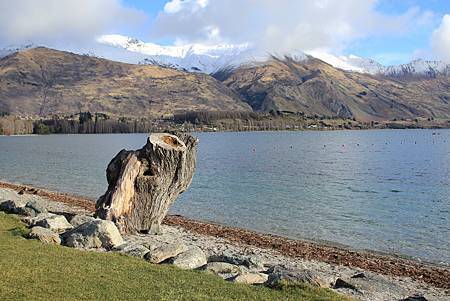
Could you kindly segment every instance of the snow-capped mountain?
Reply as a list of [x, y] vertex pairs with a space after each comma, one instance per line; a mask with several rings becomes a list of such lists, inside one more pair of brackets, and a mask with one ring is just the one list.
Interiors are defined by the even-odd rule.
[[326, 52], [320, 51], [309, 51], [308, 54], [325, 62], [335, 67], [343, 70], [364, 73], [375, 74], [382, 73], [384, 66], [377, 62], [371, 59], [362, 58], [354, 55], [346, 56], [337, 56]]
[[[136, 64], [154, 64], [171, 67], [193, 72], [202, 72], [210, 74], [223, 69], [235, 68], [243, 64], [260, 63], [268, 60], [271, 56], [282, 57], [287, 56], [298, 61], [304, 60], [311, 56], [319, 59], [337, 68], [348, 71], [393, 77], [414, 77], [418, 76], [435, 77], [439, 75], [450, 76], [450, 65], [439, 61], [415, 60], [407, 64], [391, 66], [384, 66], [372, 59], [364, 58], [353, 55], [345, 56], [337, 56], [324, 51], [315, 51], [272, 54], [259, 50], [250, 44], [225, 44], [211, 45], [193, 44], [178, 46], [163, 46], [120, 35], [103, 35], [98, 38], [96, 44], [84, 49], [59, 49], [80, 53], [90, 53], [95, 56], [117, 61]], [[15, 52], [37, 46], [29, 43], [28, 45], [0, 48], [0, 58]]]
[[[272, 55], [257, 50], [250, 44], [243, 44], [233, 45], [229, 44], [209, 45], [194, 44], [179, 46], [162, 46], [119, 35], [106, 35], [98, 38], [98, 42], [102, 44], [123, 49], [146, 56], [146, 58], [139, 62], [146, 64], [156, 64], [168, 66], [191, 71], [211, 73], [224, 68], [236, 67], [242, 64], [256, 62], [261, 62], [266, 60]], [[277, 56], [282, 56], [286, 55], [300, 61], [306, 59], [308, 55], [315, 57], [324, 61], [335, 67], [343, 70], [377, 75], [394, 76], [429, 76], [433, 77], [439, 74], [449, 75], [450, 65], [437, 61], [415, 60], [408, 64], [392, 66], [384, 66], [372, 59], [364, 58], [353, 55], [345, 56], [338, 56], [328, 53], [315, 51], [305, 52], [297, 51], [296, 53], [280, 54]]]
[[193, 44], [178, 46], [163, 46], [151, 43], [146, 43], [136, 39], [118, 35], [105, 35], [96, 39], [99, 43], [121, 48], [144, 55], [147, 57], [139, 63], [151, 63], [183, 69], [189, 71], [196, 71], [208, 73], [212, 73], [226, 66], [235, 65], [254, 60], [259, 60], [252, 48], [249, 44], [241, 44], [237, 45], [223, 44], [208, 46], [210, 45]]
[[450, 72], [450, 65], [440, 61], [433, 61], [417, 59], [407, 64], [388, 66], [384, 66], [372, 59], [364, 58], [353, 55], [345, 56], [336, 56], [328, 53], [320, 52], [308, 52], [308, 54], [321, 60], [333, 66], [344, 70], [375, 75], [382, 75], [392, 77], [404, 77], [419, 76], [434, 77], [440, 74], [449, 76]]
[[395, 77], [400, 76], [408, 76], [421, 75], [429, 77], [435, 77], [440, 74], [446, 76], [450, 75], [450, 65], [444, 63], [440, 61], [430, 61], [418, 59], [407, 64], [385, 67], [382, 73], [387, 76]]

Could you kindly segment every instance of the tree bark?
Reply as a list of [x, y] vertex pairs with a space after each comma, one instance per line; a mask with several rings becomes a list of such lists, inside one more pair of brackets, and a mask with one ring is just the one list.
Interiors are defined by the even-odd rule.
[[196, 164], [196, 153], [197, 139], [187, 134], [151, 134], [148, 139], [147, 144], [141, 149], [134, 151], [121, 150], [109, 164], [106, 171], [108, 184], [108, 189], [104, 195], [99, 198], [96, 204], [96, 216], [103, 219], [112, 220], [118, 226], [122, 233], [134, 233], [139, 232], [156, 234], [160, 233], [160, 226], [170, 207], [177, 197], [188, 188], [192, 180]]

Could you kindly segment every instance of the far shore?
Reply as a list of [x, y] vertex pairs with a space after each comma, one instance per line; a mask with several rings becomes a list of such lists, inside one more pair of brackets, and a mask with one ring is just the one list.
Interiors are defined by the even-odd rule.
[[[427, 130], [431, 131], [448, 130], [450, 129], [450, 125], [447, 127], [408, 127], [402, 128], [378, 127], [358, 128], [328, 129], [324, 128], [310, 129], [293, 129], [271, 130], [244, 130], [240, 131], [230, 130], [212, 130], [214, 129], [202, 130], [190, 131], [186, 133], [247, 133], [266, 132], [270, 133], [279, 132], [333, 132], [356, 131], [372, 131], [407, 130]], [[62, 136], [71, 135], [115, 135], [138, 134], [147, 134], [150, 132], [131, 132], [129, 133], [60, 133], [38, 134], [20, 134], [8, 135], [0, 134], [0, 137], [36, 137], [60, 135]], [[163, 129], [152, 132], [178, 132], [181, 130], [173, 129]]]
[[180, 132], [240, 132], [263, 131], [327, 131], [383, 129], [450, 129], [450, 119], [429, 117], [381, 119], [373, 120], [358, 120], [354, 118], [345, 118], [322, 115], [309, 116], [298, 113], [277, 112], [272, 114], [251, 112], [203, 112], [199, 111], [158, 118], [147, 118], [107, 116], [106, 114], [85, 112], [80, 114], [79, 119], [75, 115], [69, 118], [65, 116], [42, 117], [36, 116], [12, 116], [0, 117], [0, 135], [58, 134], [115, 134], [161, 132], [173, 131]]
[[[450, 290], [450, 268], [443, 266], [418, 261], [387, 254], [382, 254], [370, 251], [356, 250], [340, 246], [311, 241], [290, 239], [270, 234], [264, 234], [238, 228], [193, 220], [179, 215], [171, 215], [166, 217], [164, 223], [171, 226], [178, 226], [195, 233], [220, 238], [228, 241], [231, 245], [250, 246], [272, 250], [288, 257], [299, 258], [362, 269], [389, 276], [408, 277], [443, 289]], [[0, 188], [8, 188], [22, 193], [38, 195], [45, 198], [72, 206], [80, 207], [91, 212], [95, 211], [95, 203], [89, 199], [25, 185], [0, 182]]]

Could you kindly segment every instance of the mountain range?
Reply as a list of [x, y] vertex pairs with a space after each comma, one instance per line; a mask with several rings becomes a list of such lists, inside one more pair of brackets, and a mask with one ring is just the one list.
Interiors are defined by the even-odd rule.
[[354, 55], [344, 56], [337, 56], [320, 52], [305, 53], [301, 51], [297, 51], [293, 53], [274, 53], [270, 54], [255, 48], [250, 44], [240, 44], [236, 45], [226, 44], [222, 44], [209, 46], [197, 44], [192, 44], [180, 46], [162, 46], [151, 43], [146, 43], [137, 39], [119, 35], [105, 35], [96, 39], [99, 43], [126, 50], [138, 54], [148, 56], [139, 63], [150, 64], [159, 64], [189, 71], [203, 72], [210, 74], [220, 70], [238, 67], [244, 64], [256, 62], [263, 62], [274, 56], [279, 57], [289, 56], [294, 57], [298, 60], [314, 57], [326, 62], [335, 67], [348, 71], [355, 71], [355, 72], [398, 77], [405, 76], [423, 76], [450, 75], [450, 65], [439, 61], [430, 61], [419, 59], [413, 61], [407, 64], [388, 66], [384, 66], [372, 59], [358, 57]]
[[[365, 72], [345, 70], [301, 52], [286, 56], [277, 55], [251, 56], [247, 44], [238, 49], [231, 45], [225, 45], [208, 48], [191, 45], [191, 47], [167, 49], [155, 46], [155, 55], [148, 55], [146, 63], [135, 64], [113, 61], [90, 55], [83, 55], [41, 47], [32, 47], [10, 53], [0, 60], [0, 107], [6, 107], [11, 114], [20, 115], [42, 116], [72, 114], [82, 111], [101, 112], [112, 116], [147, 117], [156, 117], [189, 111], [240, 111], [279, 112], [336, 117], [353, 118], [363, 121], [425, 117], [450, 118], [450, 81], [448, 68], [439, 63], [421, 61], [395, 68], [386, 68], [384, 72]], [[151, 53], [146, 45], [141, 45], [139, 41], [130, 41], [128, 48]], [[168, 59], [179, 55], [179, 63], [194, 62], [199, 64], [191, 67], [176, 65]], [[205, 57], [209, 58], [209, 65], [203, 62]], [[209, 74], [201, 68], [208, 68]], [[353, 58], [352, 64], [359, 59]]]

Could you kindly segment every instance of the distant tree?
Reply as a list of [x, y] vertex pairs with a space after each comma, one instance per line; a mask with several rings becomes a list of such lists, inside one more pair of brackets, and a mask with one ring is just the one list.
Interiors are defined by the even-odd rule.
[[92, 121], [92, 115], [89, 111], [87, 112], [80, 112], [79, 115], [79, 120], [80, 124], [84, 124], [85, 122]]
[[37, 122], [34, 127], [34, 133], [37, 134], [41, 135], [50, 134], [50, 128], [48, 126], [41, 122]]

